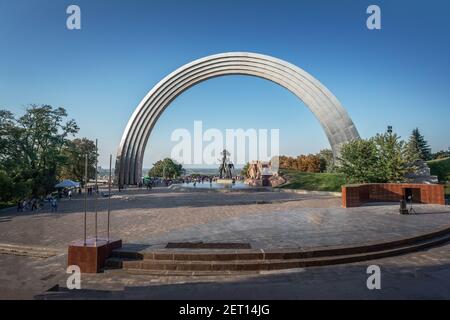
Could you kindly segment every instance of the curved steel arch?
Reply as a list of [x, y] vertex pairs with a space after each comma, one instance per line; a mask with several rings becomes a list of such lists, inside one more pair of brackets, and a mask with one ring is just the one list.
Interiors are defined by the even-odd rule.
[[137, 107], [129, 121], [123, 134], [118, 151], [115, 169], [116, 180], [120, 185], [135, 184], [141, 179], [144, 150], [151, 132], [159, 117], [174, 99], [183, 92], [194, 85], [211, 78], [227, 75], [248, 75], [263, 78], [276, 83], [289, 90], [305, 103], [320, 122], [327, 136], [335, 156], [339, 153], [340, 145], [348, 141], [359, 138], [358, 132], [348, 114], [333, 94], [317, 80], [305, 71], [290, 63], [270, 56], [260, 54], [244, 52], [231, 52], [208, 56], [194, 61], [181, 67], [167, 76], [151, 89]]

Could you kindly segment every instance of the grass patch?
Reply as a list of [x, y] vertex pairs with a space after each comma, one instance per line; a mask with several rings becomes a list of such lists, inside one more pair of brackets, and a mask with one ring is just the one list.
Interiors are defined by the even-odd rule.
[[341, 192], [341, 186], [346, 183], [344, 175], [333, 173], [310, 173], [302, 172], [295, 170], [282, 169], [281, 172], [287, 180], [287, 183], [279, 188], [298, 189], [314, 191], [324, 191]]
[[450, 158], [443, 158], [445, 159], [432, 160], [427, 162], [427, 163], [430, 168], [431, 174], [434, 175], [438, 176], [439, 181], [444, 182], [450, 181]]

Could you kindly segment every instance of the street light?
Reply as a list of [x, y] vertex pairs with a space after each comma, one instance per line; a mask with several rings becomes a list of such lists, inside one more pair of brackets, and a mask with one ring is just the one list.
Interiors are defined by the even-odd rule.
[[393, 128], [390, 124], [387, 128], [387, 131], [390, 135], [393, 131]]

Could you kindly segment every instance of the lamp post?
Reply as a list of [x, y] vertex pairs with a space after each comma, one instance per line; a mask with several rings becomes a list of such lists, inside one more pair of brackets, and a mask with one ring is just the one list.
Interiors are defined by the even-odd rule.
[[110, 155], [109, 174], [109, 178], [108, 185], [109, 183], [108, 190], [109, 188], [108, 195], [108, 204], [107, 223], [107, 241], [109, 244], [110, 234], [110, 220], [111, 202], [111, 188], [112, 170], [111, 168], [112, 164], [112, 155]]
[[84, 246], [86, 246], [86, 242], [87, 234], [86, 236], [87, 222], [87, 180], [88, 176], [87, 172], [88, 162], [88, 156], [86, 153], [85, 158], [85, 184], [84, 204]]
[[95, 166], [95, 187], [94, 198], [95, 218], [95, 243], [97, 243], [98, 233], [98, 219], [97, 200], [98, 194], [97, 192], [98, 188], [97, 179], [98, 155], [98, 139], [96, 139], [95, 148], [96, 152], [95, 157], [96, 157]]

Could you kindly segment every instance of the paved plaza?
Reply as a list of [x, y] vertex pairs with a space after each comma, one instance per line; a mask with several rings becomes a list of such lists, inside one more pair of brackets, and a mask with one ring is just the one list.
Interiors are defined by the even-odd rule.
[[[398, 204], [381, 204], [349, 209], [340, 208], [340, 198], [327, 195], [303, 194], [264, 191], [258, 192], [177, 192], [164, 188], [149, 191], [143, 190], [130, 190], [116, 194], [111, 201], [111, 236], [122, 239], [125, 244], [140, 244], [156, 246], [164, 245], [171, 241], [239, 242], [250, 243], [252, 248], [307, 247], [356, 244], [411, 236], [441, 228], [450, 223], [450, 211], [448, 207], [436, 205], [420, 205], [415, 207], [418, 214], [410, 216], [398, 215]], [[66, 250], [68, 242], [83, 238], [84, 197], [69, 200], [65, 199], [59, 202], [59, 211], [52, 214], [47, 206], [42, 211], [18, 213], [13, 209], [3, 211], [0, 216], [0, 243], [8, 243], [52, 248]], [[98, 197], [99, 237], [105, 237], [107, 199]], [[88, 198], [88, 236], [94, 236], [94, 199]]]
[[[365, 281], [367, 277], [365, 270], [369, 262], [340, 266], [318, 267], [271, 273], [256, 276], [206, 277], [191, 278], [142, 275], [131, 275], [121, 270], [111, 270], [101, 274], [83, 276], [83, 291], [45, 292], [57, 283], [64, 288], [67, 244], [83, 237], [84, 197], [76, 197], [71, 200], [61, 200], [58, 213], [51, 213], [47, 207], [37, 212], [18, 212], [14, 209], [3, 210], [0, 214], [0, 252], [5, 253], [0, 255], [0, 291], [3, 298], [148, 298], [210, 298], [213, 292], [215, 298], [383, 298], [393, 297], [397, 294], [418, 297], [450, 297], [449, 289], [437, 290], [443, 286], [448, 287], [449, 272], [450, 245], [402, 256], [383, 259], [372, 262], [383, 266], [387, 291], [366, 292]], [[132, 189], [116, 193], [111, 200], [112, 216], [111, 236], [123, 239], [124, 245], [144, 245], [150, 247], [162, 247], [170, 241], [236, 242], [248, 243], [254, 248], [306, 248], [324, 246], [360, 244], [412, 236], [442, 228], [450, 224], [450, 210], [449, 206], [427, 205], [415, 205], [416, 215], [406, 216], [398, 214], [398, 204], [380, 204], [348, 209], [340, 208], [340, 198], [325, 194], [303, 194], [265, 191], [253, 192], [178, 192], [165, 188], [157, 188], [151, 191]], [[99, 211], [99, 236], [105, 236], [107, 198], [99, 198], [97, 204]], [[94, 198], [88, 198], [88, 236], [93, 234]], [[422, 285], [435, 288], [425, 293], [419, 290]], [[11, 245], [18, 246], [15, 253], [4, 249]], [[357, 286], [358, 290], [348, 292], [348, 285]], [[333, 293], [328, 289], [337, 285]], [[41, 256], [35, 252], [47, 253]]]
[[[301, 207], [338, 207], [340, 202], [338, 198], [327, 196], [313, 196], [290, 193], [267, 192], [234, 192], [230, 193], [214, 192], [174, 192], [166, 188], [161, 188], [150, 191], [134, 189], [115, 193], [111, 200], [111, 236], [123, 239], [124, 243], [136, 243], [151, 244], [163, 241], [170, 234], [189, 232], [189, 228], [226, 221], [230, 219], [253, 216], [257, 219], [264, 214], [287, 211]], [[83, 238], [84, 197], [75, 198], [71, 200], [63, 199], [59, 204], [58, 213], [51, 213], [48, 204], [43, 210], [36, 212], [27, 211], [22, 213], [17, 213], [15, 209], [3, 210], [0, 216], [0, 243], [9, 243], [47, 247], [66, 250], [68, 242]], [[107, 198], [98, 198], [97, 207], [99, 211], [99, 236], [106, 236]], [[94, 201], [92, 197], [88, 199], [88, 236], [94, 234]], [[213, 235], [216, 231], [211, 229]], [[193, 236], [197, 235], [195, 230]]]
[[[151, 277], [144, 275], [125, 275], [112, 272], [103, 274], [99, 277], [93, 276], [84, 277], [84, 290], [78, 291], [64, 289], [56, 293], [45, 293], [35, 298], [42, 299], [195, 299], [267, 299], [271, 300], [284, 299], [450, 299], [450, 245], [438, 247], [426, 251], [395, 257], [350, 264], [322, 267], [316, 267], [275, 272], [254, 276], [240, 276], [215, 278], [159, 277]], [[369, 290], [366, 285], [368, 276], [367, 267], [374, 264], [381, 267], [381, 290]]]

